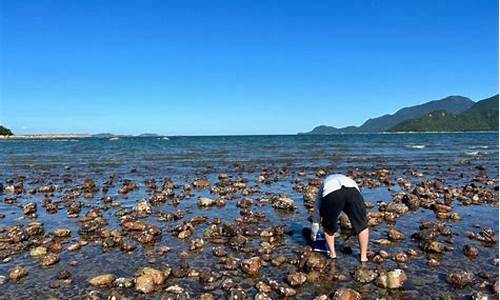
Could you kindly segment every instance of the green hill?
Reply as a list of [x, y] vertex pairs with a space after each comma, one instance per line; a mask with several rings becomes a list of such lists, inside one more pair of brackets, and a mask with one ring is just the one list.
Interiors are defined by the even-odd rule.
[[0, 126], [0, 136], [9, 136], [13, 135], [13, 134], [10, 129], [6, 128], [2, 126]]
[[350, 126], [342, 128], [338, 128], [330, 126], [323, 125], [315, 127], [312, 131], [304, 133], [302, 134], [315, 134], [320, 135], [346, 133], [356, 133], [360, 132], [364, 133], [369, 132], [382, 132], [404, 121], [415, 118], [424, 116], [427, 114], [437, 110], [442, 110], [456, 114], [461, 113], [471, 108], [475, 103], [470, 98], [459, 96], [450, 96], [439, 100], [434, 100], [418, 105], [407, 107], [400, 109], [393, 114], [388, 114], [375, 118], [369, 119], [360, 126]]
[[390, 128], [388, 131], [393, 132], [424, 131], [498, 131], [499, 125], [499, 102], [498, 95], [479, 101], [463, 113], [457, 114], [442, 110], [433, 111], [425, 116], [404, 121]]

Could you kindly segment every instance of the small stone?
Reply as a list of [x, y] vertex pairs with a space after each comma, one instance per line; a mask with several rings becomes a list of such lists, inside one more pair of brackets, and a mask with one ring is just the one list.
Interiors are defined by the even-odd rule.
[[475, 257], [479, 255], [479, 249], [469, 244], [468, 244], [464, 246], [463, 251], [466, 256], [471, 257]]
[[200, 197], [198, 200], [198, 206], [203, 207], [210, 207], [216, 204], [216, 201], [212, 199], [205, 197]]
[[355, 272], [354, 277], [355, 280], [361, 283], [368, 283], [374, 281], [377, 276], [377, 272], [374, 270], [362, 267]]
[[446, 277], [446, 281], [451, 285], [457, 288], [462, 288], [468, 285], [473, 282], [474, 278], [474, 274], [463, 270], [458, 270], [460, 271], [452, 271], [448, 273]]
[[20, 280], [28, 275], [28, 273], [23, 267], [19, 266], [15, 266], [10, 272], [9, 274], [9, 278], [15, 282], [19, 281]]
[[53, 231], [54, 236], [57, 237], [61, 238], [68, 237], [71, 235], [71, 230], [63, 228], [58, 228]]
[[361, 297], [360, 293], [359, 293], [353, 289], [344, 287], [343, 287], [336, 290], [332, 298], [334, 300], [359, 300], [362, 298]]
[[307, 275], [301, 272], [293, 272], [289, 274], [287, 278], [288, 279], [288, 283], [293, 287], [297, 287], [303, 285], [307, 280]]
[[488, 300], [489, 298], [487, 294], [481, 291], [479, 291], [475, 292], [472, 296], [472, 299], [475, 300]]
[[184, 288], [181, 287], [177, 285], [173, 285], [168, 287], [164, 290], [167, 292], [175, 294], [180, 294], [184, 293]]
[[407, 280], [407, 277], [404, 271], [400, 269], [395, 269], [388, 272], [386, 271], [381, 272], [376, 282], [377, 285], [383, 288], [393, 289], [397, 289], [402, 287]]
[[241, 266], [244, 272], [250, 275], [254, 275], [257, 274], [262, 266], [262, 263], [260, 257], [253, 257], [249, 259], [247, 259], [242, 261]]
[[55, 253], [50, 253], [46, 255], [41, 257], [40, 260], [40, 265], [45, 266], [50, 266], [55, 264], [59, 262], [60, 258], [60, 255]]
[[140, 214], [151, 214], [152, 212], [152, 208], [150, 202], [145, 199], [143, 199], [133, 207], [133, 210]]
[[115, 277], [113, 274], [107, 273], [109, 274], [104, 274], [96, 276], [90, 279], [89, 282], [92, 286], [99, 287], [103, 287], [111, 285], [115, 279]]
[[47, 248], [42, 246], [37, 247], [33, 248], [30, 251], [30, 256], [35, 257], [37, 257], [42, 256], [47, 254]]
[[404, 240], [405, 238], [404, 234], [394, 229], [390, 229], [388, 232], [388, 236], [389, 240], [396, 241], [400, 240]]

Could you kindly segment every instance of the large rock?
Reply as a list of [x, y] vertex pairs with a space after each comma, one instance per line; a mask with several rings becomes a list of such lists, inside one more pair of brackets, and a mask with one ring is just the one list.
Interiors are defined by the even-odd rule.
[[446, 277], [446, 281], [451, 285], [457, 288], [462, 288], [468, 285], [473, 282], [474, 278], [474, 274], [463, 270], [458, 270], [460, 271], [452, 271], [448, 273]]
[[262, 262], [260, 257], [252, 257], [252, 258], [244, 260], [241, 262], [241, 266], [244, 272], [248, 274], [253, 275], [257, 274], [262, 266]]
[[395, 269], [387, 272], [385, 271], [381, 272], [379, 276], [376, 281], [377, 285], [383, 288], [394, 289], [401, 288], [407, 280], [407, 277], [404, 271], [400, 269]]
[[338, 289], [337, 289], [332, 298], [334, 300], [359, 300], [361, 299], [361, 295], [356, 291], [350, 288], [343, 287]]
[[114, 281], [115, 280], [115, 276], [113, 274], [107, 273], [109, 274], [104, 274], [96, 276], [90, 279], [89, 282], [92, 286], [99, 287], [103, 287], [111, 285]]

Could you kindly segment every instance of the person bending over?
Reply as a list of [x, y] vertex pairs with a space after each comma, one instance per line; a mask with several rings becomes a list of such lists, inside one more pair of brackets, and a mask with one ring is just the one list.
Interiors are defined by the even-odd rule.
[[352, 227], [358, 238], [360, 250], [360, 262], [367, 262], [367, 251], [369, 236], [369, 230], [367, 226], [367, 214], [365, 204], [363, 198], [355, 181], [347, 176], [340, 174], [334, 174], [326, 177], [318, 192], [314, 213], [311, 235], [311, 239], [315, 241], [319, 228], [320, 222], [325, 232], [325, 237], [331, 258], [336, 258], [334, 235], [337, 230], [338, 217], [343, 210], [346, 213], [351, 223]]

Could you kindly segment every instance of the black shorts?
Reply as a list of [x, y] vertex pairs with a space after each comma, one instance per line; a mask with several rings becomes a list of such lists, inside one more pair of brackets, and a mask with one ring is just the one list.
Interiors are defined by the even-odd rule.
[[342, 187], [342, 188], [328, 194], [321, 199], [320, 208], [321, 224], [323, 228], [329, 235], [333, 235], [337, 230], [338, 217], [343, 210], [346, 213], [351, 223], [353, 229], [356, 234], [358, 234], [367, 227], [367, 213], [365, 204], [362, 195], [356, 188], [352, 187], [353, 188]]

